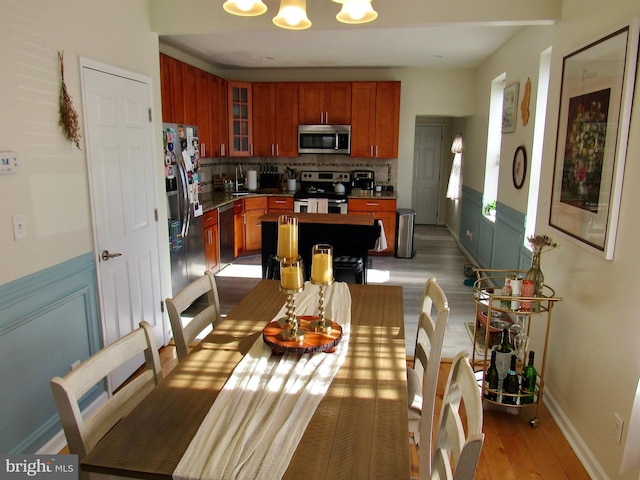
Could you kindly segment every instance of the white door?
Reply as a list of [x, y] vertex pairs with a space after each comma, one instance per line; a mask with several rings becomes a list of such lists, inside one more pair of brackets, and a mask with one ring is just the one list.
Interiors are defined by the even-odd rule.
[[415, 132], [412, 198], [412, 208], [415, 212], [415, 224], [437, 224], [439, 200], [439, 187], [442, 146], [443, 127], [439, 125], [416, 125]]
[[[121, 71], [107, 67], [98, 69], [83, 62], [82, 71], [85, 129], [93, 219], [98, 276], [99, 298], [104, 345], [108, 345], [138, 327], [140, 321], [145, 320], [154, 327], [158, 347], [165, 344], [165, 330], [161, 308], [161, 290], [155, 185], [152, 123], [150, 119], [150, 80], [129, 78]], [[109, 389], [114, 390], [135, 371], [145, 360], [140, 356], [110, 376]]]

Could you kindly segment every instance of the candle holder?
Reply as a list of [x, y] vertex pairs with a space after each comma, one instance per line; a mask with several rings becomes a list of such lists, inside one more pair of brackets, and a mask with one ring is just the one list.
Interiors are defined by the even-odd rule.
[[313, 245], [312, 253], [311, 283], [319, 286], [319, 314], [318, 319], [311, 322], [310, 327], [317, 332], [327, 332], [331, 331], [332, 325], [332, 321], [325, 318], [324, 307], [324, 291], [325, 287], [330, 285], [334, 282], [333, 273], [333, 249], [331, 245], [323, 244]]
[[299, 323], [295, 313], [295, 300], [294, 295], [303, 291], [304, 287], [302, 271], [302, 266], [300, 258], [294, 259], [284, 259], [280, 261], [280, 291], [287, 294], [286, 305], [286, 316], [279, 319], [278, 324], [284, 329], [281, 334], [282, 338], [287, 341], [292, 340], [300, 342], [304, 339], [305, 331], [299, 327]]

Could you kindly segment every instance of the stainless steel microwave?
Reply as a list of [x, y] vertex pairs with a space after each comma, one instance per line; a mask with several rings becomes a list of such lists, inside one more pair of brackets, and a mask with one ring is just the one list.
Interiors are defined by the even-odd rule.
[[298, 125], [298, 152], [302, 154], [308, 153], [323, 154], [350, 154], [351, 130], [351, 125]]

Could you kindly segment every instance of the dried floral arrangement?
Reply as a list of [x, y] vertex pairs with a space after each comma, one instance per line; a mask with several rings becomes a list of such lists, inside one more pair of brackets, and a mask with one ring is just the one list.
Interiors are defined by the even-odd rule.
[[75, 144], [78, 149], [80, 149], [80, 140], [78, 115], [73, 105], [72, 99], [68, 92], [64, 79], [64, 71], [63, 52], [58, 52], [61, 74], [61, 89], [59, 99], [59, 113], [60, 117], [59, 121], [59, 125], [63, 127], [64, 133], [67, 139]]
[[544, 251], [549, 250], [558, 246], [558, 244], [551, 239], [548, 235], [534, 235], [526, 238], [531, 245], [534, 253], [540, 254]]

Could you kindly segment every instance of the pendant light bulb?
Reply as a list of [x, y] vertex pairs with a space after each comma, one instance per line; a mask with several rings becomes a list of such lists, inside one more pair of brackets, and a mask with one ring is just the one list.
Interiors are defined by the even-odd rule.
[[301, 30], [309, 28], [312, 24], [310, 20], [308, 19], [306, 11], [306, 0], [281, 0], [278, 14], [272, 20], [275, 25], [282, 28], [294, 30]]
[[352, 24], [357, 24], [370, 22], [374, 20], [378, 17], [378, 13], [372, 9], [371, 0], [333, 0], [334, 2], [343, 4], [340, 11], [336, 16], [337, 20], [343, 23]]
[[227, 0], [223, 5], [223, 9], [230, 14], [241, 16], [257, 16], [267, 12], [267, 7], [262, 0]]

